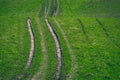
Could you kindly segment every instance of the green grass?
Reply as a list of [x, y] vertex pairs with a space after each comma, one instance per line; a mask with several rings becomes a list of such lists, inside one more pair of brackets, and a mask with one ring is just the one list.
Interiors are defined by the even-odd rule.
[[[58, 27], [57, 26], [59, 25], [56, 25], [55, 21], [51, 18], [48, 19], [50, 20], [53, 27], [56, 32], [59, 39], [62, 52], [62, 71], [61, 78], [64, 79], [68, 76], [67, 75], [69, 72], [71, 66], [70, 62], [71, 64], [71, 61], [68, 48], [66, 44], [66, 42], [62, 34], [62, 31], [61, 33]], [[64, 43], [64, 44], [63, 45], [63, 43]]]
[[[52, 2], [55, 0], [50, 0], [46, 3], [47, 0], [12, 0], [14, 1], [8, 0], [0, 0], [0, 80], [14, 80], [19, 74], [24, 73], [25, 75], [26, 76], [21, 79], [24, 80], [28, 80], [32, 78], [37, 72], [39, 72], [41, 61], [42, 63], [43, 56], [41, 44], [41, 40], [42, 36], [40, 35], [40, 31], [41, 31], [39, 27], [41, 27], [43, 34], [45, 43], [47, 50], [48, 59], [47, 63], [48, 65], [46, 71], [46, 75], [45, 80], [54, 80], [56, 79], [55, 75], [57, 63], [57, 58], [55, 52], [55, 44], [53, 38], [48, 29], [45, 23], [44, 18], [44, 8], [47, 3], [48, 17], [51, 23], [59, 38], [62, 51], [62, 71], [61, 76], [62, 80], [66, 80], [68, 77], [68, 75], [71, 70], [72, 64], [71, 55], [69, 54], [69, 50], [65, 39], [62, 33], [55, 22], [53, 16], [52, 18], [53, 13], [53, 9], [54, 7]], [[120, 22], [120, 5], [119, 7], [120, 0], [84, 0], [58, 0], [59, 7], [58, 12], [59, 12], [55, 19], [59, 22], [60, 26], [63, 30], [66, 35], [69, 42], [74, 52], [74, 56], [76, 56], [77, 63], [78, 67], [75, 74], [73, 74], [72, 80], [119, 80], [120, 78], [120, 71], [119, 73], [120, 67], [120, 58]], [[28, 30], [27, 23], [26, 21], [28, 17], [30, 17], [32, 22], [33, 30], [35, 38], [35, 51], [32, 63], [29, 68], [28, 70], [24, 71], [23, 70], [28, 58], [30, 46], [30, 36]], [[39, 17], [41, 26], [37, 24], [36, 19], [35, 21], [37, 15]]]
[[11, 16], [18, 15], [16, 16], [26, 14], [24, 15], [28, 14], [27, 15], [31, 14], [35, 14], [41, 6], [42, 0], [35, 0], [37, 1], [33, 0], [29, 0], [31, 1], [25, 0], [20, 1], [18, 0], [13, 0], [15, 1], [7, 0], [0, 0], [0, 5], [1, 3], [0, 7], [1, 7], [0, 11], [2, 12], [0, 14], [1, 16], [6, 15], [10, 15]]
[[[0, 2], [1, 9], [0, 10], [1, 11], [0, 16], [0, 45], [0, 63], [0, 79], [7, 80], [11, 80], [15, 79], [18, 75], [23, 73], [24, 74], [26, 75], [24, 79], [31, 77], [39, 68], [40, 63], [41, 59], [41, 49], [40, 38], [37, 27], [39, 27], [35, 24], [34, 17], [31, 16], [33, 16], [37, 13], [33, 11], [36, 10], [40, 8], [40, 3], [37, 3], [41, 0], [35, 1], [34, 0], [30, 1], [26, 0], [22, 1], [16, 0], [18, 1], [2, 0]], [[34, 31], [35, 39], [35, 51], [34, 58], [30, 67], [27, 71], [24, 71], [23, 69], [25, 66], [28, 58], [30, 47], [30, 36], [28, 31], [27, 22], [27, 17], [29, 17], [29, 15], [32, 19], [33, 31]], [[33, 4], [31, 6], [31, 3], [35, 3]], [[35, 8], [37, 9], [34, 9]]]
[[[115, 79], [118, 80], [119, 78], [119, 74], [120, 74], [118, 70], [120, 70], [119, 65], [119, 55], [120, 51], [118, 47], [116, 47], [114, 43], [119, 43], [119, 40], [117, 35], [116, 34], [120, 33], [118, 29], [117, 31], [118, 28], [115, 28], [113, 29], [112, 26], [108, 25], [111, 28], [106, 30], [110, 30], [112, 29], [114, 30], [116, 29], [116, 32], [110, 31], [108, 33], [113, 35], [107, 38], [101, 26], [96, 22], [95, 18], [91, 18], [83, 17], [80, 18], [84, 25], [84, 27], [86, 34], [83, 33], [81, 26], [77, 20], [76, 18], [67, 17], [66, 19], [64, 16], [64, 19], [59, 17], [58, 16], [58, 21], [61, 25], [61, 26], [67, 35], [70, 42], [75, 52], [76, 58], [78, 59], [79, 67], [78, 73], [74, 74], [76, 75], [75, 79], [79, 79], [84, 80], [84, 79], [97, 80], [95, 79], [100, 80], [108, 79], [111, 80]], [[113, 22], [114, 20], [113, 25], [116, 23], [116, 25], [120, 25], [120, 24], [117, 24], [118, 21], [116, 21], [113, 19], [112, 18]], [[67, 61], [62, 61], [66, 64], [68, 64]], [[110, 37], [112, 39], [112, 43], [110, 39]], [[85, 37], [87, 34], [88, 38]], [[105, 20], [104, 18], [103, 20]], [[68, 26], [69, 24], [69, 28]]]
[[118, 17], [120, 16], [119, 13], [120, 12], [119, 5], [120, 1], [119, 0], [113, 1], [115, 0], [108, 0], [110, 1], [104, 0], [76, 0], [74, 1], [70, 0], [72, 1], [68, 0], [65, 1], [63, 0], [58, 1], [60, 2], [60, 11], [62, 16], [74, 16], [72, 17], [77, 16], [81, 16], [96, 17]]
[[[1, 74], [0, 78], [3, 79], [1, 78], [8, 80], [14, 78], [12, 77], [17, 75], [16, 74], [20, 73], [22, 71], [23, 67], [25, 64], [29, 50], [30, 46], [29, 48], [30, 44], [29, 45], [30, 41], [29, 38], [28, 27], [24, 24], [27, 23], [23, 21], [27, 21], [25, 19], [20, 17], [19, 18], [13, 17], [15, 18], [5, 17], [0, 17], [0, 23], [1, 21], [0, 26], [1, 24], [0, 31], [0, 45], [1, 43], [0, 48], [0, 55], [1, 57], [0, 62], [1, 60], [0, 68], [1, 66], [0, 71], [1, 71], [0, 75]], [[20, 64], [22, 65], [19, 65]]]
[[42, 27], [42, 31], [44, 32], [45, 42], [47, 50], [48, 54], [47, 52], [48, 56], [48, 62], [47, 71], [45, 72], [47, 72], [46, 76], [46, 80], [54, 80], [56, 78], [55, 75], [57, 63], [56, 64], [57, 58], [56, 54], [55, 51], [56, 53], [55, 48], [55, 44], [52, 36], [49, 31], [48, 27], [46, 26], [45, 21], [42, 21], [45, 19], [42, 18], [40, 19]]

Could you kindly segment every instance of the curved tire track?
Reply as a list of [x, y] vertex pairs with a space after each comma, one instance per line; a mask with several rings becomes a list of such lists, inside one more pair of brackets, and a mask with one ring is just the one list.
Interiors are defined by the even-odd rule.
[[[57, 8], [58, 10], [57, 6], [59, 5], [56, 4], [57, 0], [52, 1], [55, 3], [51, 4], [50, 4], [50, 2], [49, 0], [49, 4], [48, 5], [49, 5], [47, 9], [46, 10], [47, 5], [46, 4], [45, 7], [45, 15], [44, 13], [45, 17], [45, 22], [48, 27], [48, 28], [52, 35], [54, 39], [56, 45], [56, 49], [57, 61], [57, 67], [56, 72], [55, 76], [56, 74], [56, 79], [59, 80], [60, 80], [61, 72], [62, 61], [61, 56], [61, 52], [62, 54], [60, 44], [58, 37], [56, 33], [52, 27], [50, 23], [47, 18], [48, 15], [51, 9], [52, 12], [51, 8], [50, 10], [50, 5], [51, 5], [53, 6], [53, 9], [52, 16], [56, 16], [57, 14]], [[55, 10], [55, 8], [56, 8], [56, 9]]]
[[71, 69], [69, 75], [68, 73], [68, 78], [65, 79], [68, 80], [73, 80], [74, 76], [78, 69], [78, 65], [76, 57], [70, 43], [69, 42], [65, 33], [61, 27], [60, 25], [54, 17], [54, 20], [58, 27], [61, 33], [62, 34], [67, 46], [69, 50], [69, 53], [71, 57], [72, 63], [71, 61], [72, 65], [71, 63]]
[[55, 32], [50, 23], [48, 20], [49, 19], [45, 19], [46, 24], [48, 27], [48, 28], [52, 35], [54, 39], [56, 46], [56, 52], [57, 58], [58, 62], [57, 60], [57, 65], [56, 78], [58, 80], [60, 80], [61, 72], [61, 68], [62, 64], [61, 55], [62, 51], [61, 53], [61, 49], [60, 45], [59, 40], [56, 33]]
[[[27, 21], [28, 28], [30, 35], [30, 40], [31, 48], [30, 46], [29, 56], [26, 64], [24, 68], [24, 70], [27, 70], [30, 66], [32, 62], [34, 52], [35, 42], [33, 33], [32, 26], [30, 18], [28, 18]], [[25, 75], [26, 74], [22, 73], [17, 76], [17, 80], [18, 80], [24, 77]]]
[[53, 18], [55, 15], [56, 17], [58, 13], [59, 5], [58, 0], [53, 0], [53, 10], [52, 14]]
[[25, 70], [28, 69], [32, 61], [33, 57], [35, 44], [33, 32], [30, 18], [27, 20], [27, 21], [29, 33], [30, 33], [31, 46], [30, 50], [29, 55], [26, 66], [25, 65]]

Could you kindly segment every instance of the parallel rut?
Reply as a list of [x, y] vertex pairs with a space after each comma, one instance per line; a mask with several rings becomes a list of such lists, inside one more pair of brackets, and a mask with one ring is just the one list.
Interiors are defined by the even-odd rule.
[[[52, 35], [55, 42], [56, 48], [57, 62], [57, 66], [55, 76], [56, 74], [56, 79], [59, 80], [61, 79], [61, 71], [62, 63], [62, 59], [61, 52], [62, 54], [61, 49], [61, 48], [59, 40], [57, 35], [55, 31], [51, 25], [52, 24], [48, 21], [47, 16], [49, 12], [53, 12], [52, 13], [51, 16], [56, 16], [57, 14], [58, 4], [57, 6], [58, 1], [57, 0], [53, 0], [53, 2], [51, 5], [49, 1], [49, 4], [45, 6], [45, 12], [43, 13], [47, 13], [45, 15], [45, 22], [48, 27], [49, 30]], [[52, 7], [53, 8], [50, 8], [50, 4]], [[49, 6], [48, 8], [46, 7]], [[45, 0], [47, 1], [49, 0]], [[50, 10], [51, 11], [49, 11], [49, 10]]]
[[35, 43], [34, 44], [35, 40], [34, 42], [34, 37], [32, 29], [31, 20], [29, 19], [28, 18], [27, 22], [30, 35], [31, 45], [30, 52], [29, 53], [29, 57], [27, 63], [25, 67], [25, 70], [28, 69], [32, 61], [34, 51]]
[[60, 80], [61, 72], [61, 68], [62, 64], [61, 55], [62, 52], [61, 51], [60, 43], [56, 33], [49, 22], [48, 19], [45, 19], [46, 25], [47, 23], [48, 28], [52, 35], [54, 39], [56, 47], [56, 51], [57, 59], [57, 64], [56, 77], [57, 80]]
[[120, 48], [120, 45], [117, 44], [113, 42], [113, 41], [110, 37], [110, 36], [107, 32], [107, 30], [100, 20], [98, 19], [96, 19], [97, 23], [100, 25], [104, 32], [104, 33], [109, 40], [117, 47]]
[[[28, 27], [28, 28], [30, 35], [30, 40], [31, 48], [30, 46], [29, 56], [26, 64], [24, 68], [24, 71], [28, 69], [30, 66], [31, 65], [34, 53], [35, 43], [34, 37], [33, 33], [32, 26], [30, 18], [29, 17], [27, 21]], [[17, 76], [17, 80], [22, 78], [26, 75], [22, 73]]]

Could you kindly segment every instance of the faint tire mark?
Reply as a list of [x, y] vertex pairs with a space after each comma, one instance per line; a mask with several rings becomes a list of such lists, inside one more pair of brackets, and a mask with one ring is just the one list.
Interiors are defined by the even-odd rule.
[[96, 19], [97, 23], [101, 26], [106, 36], [116, 47], [120, 48], [120, 45], [117, 44], [112, 41], [114, 40], [112, 40], [107, 32], [107, 30], [99, 19]]

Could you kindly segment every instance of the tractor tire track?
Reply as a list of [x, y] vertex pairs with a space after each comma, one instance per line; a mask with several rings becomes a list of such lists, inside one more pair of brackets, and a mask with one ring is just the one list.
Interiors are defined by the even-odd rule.
[[46, 1], [45, 4], [44, 13], [44, 17], [47, 18], [48, 14], [49, 16], [50, 6], [50, 0], [44, 0]]
[[59, 29], [64, 39], [69, 50], [69, 53], [71, 57], [72, 62], [71, 63], [71, 68], [70, 73], [69, 73], [67, 78], [65, 79], [68, 80], [73, 80], [74, 79], [74, 75], [77, 73], [78, 67], [78, 62], [75, 55], [70, 43], [68, 40], [66, 35], [64, 31], [61, 27], [57, 20], [54, 18], [54, 21]]
[[57, 16], [59, 13], [60, 5], [59, 4], [59, 0], [56, 0], [57, 7], [55, 16]]
[[85, 27], [82, 21], [80, 20], [82, 19], [78, 19], [79, 24], [80, 23], [82, 30], [82, 31], [85, 36], [85, 37], [87, 41], [89, 45], [90, 43], [90, 41], [87, 34], [86, 35]]
[[31, 45], [31, 46], [30, 50], [29, 55], [26, 66], [25, 65], [25, 70], [28, 69], [32, 61], [34, 52], [35, 43], [34, 38], [33, 31], [30, 18], [27, 20], [27, 22], [30, 35]]
[[39, 28], [38, 27], [41, 38], [41, 44], [43, 57], [41, 63], [39, 72], [36, 73], [31, 80], [45, 80], [46, 75], [46, 71], [48, 63], [47, 60], [48, 62], [48, 58], [46, 46], [44, 36], [44, 32], [43, 34], [42, 28], [40, 24], [40, 21], [38, 17], [35, 18]]
[[106, 29], [104, 28], [102, 23], [97, 19], [96, 18], [97, 23], [101, 26], [107, 38], [108, 36], [109, 38], [109, 34], [108, 34]]
[[104, 26], [99, 19], [96, 19], [97, 23], [101, 26], [106, 36], [116, 47], [120, 48], [120, 46], [117, 44], [112, 41], [114, 40], [112, 40], [107, 32], [107, 30], [108, 29], [104, 28]]
[[[30, 35], [30, 40], [31, 48], [30, 46], [29, 56], [26, 64], [23, 70], [26, 71], [30, 66], [31, 65], [34, 53], [35, 43], [33, 31], [31, 21], [29, 17], [27, 21], [28, 28]], [[25, 76], [25, 75], [26, 74], [22, 73], [17, 76], [17, 80], [19, 80]]]
[[[56, 2], [56, 0], [53, 0], [55, 1], [51, 0], [54, 1], [53, 2], [51, 5], [49, 0], [49, 6], [47, 10], [44, 11], [48, 12], [44, 14], [45, 16], [45, 22], [48, 27], [49, 30], [52, 35], [55, 42], [56, 48], [57, 62], [57, 66], [55, 76], [56, 74], [56, 79], [59, 80], [61, 80], [61, 70], [62, 64], [62, 60], [61, 57], [62, 59], [61, 55], [62, 53], [60, 43], [58, 37], [56, 33], [52, 27], [50, 23], [47, 18], [48, 14], [51, 14], [49, 13], [52, 12], [51, 15], [51, 16], [56, 16], [57, 14], [57, 10], [58, 10]], [[46, 8], [47, 4], [46, 6], [45, 4], [45, 10]], [[52, 9], [51, 11], [51, 7], [52, 5]], [[52, 11], [52, 10], [53, 10], [54, 11]], [[50, 16], [50, 15], [49, 15], [49, 16]]]
[[62, 53], [60, 43], [58, 37], [56, 33], [52, 27], [49, 21], [47, 20], [49, 19], [45, 19], [46, 24], [48, 27], [48, 28], [52, 35], [54, 39], [56, 46], [56, 50], [57, 60], [57, 64], [56, 75], [56, 79], [59, 80], [60, 80], [61, 74], [62, 61], [61, 56]]

